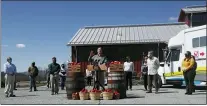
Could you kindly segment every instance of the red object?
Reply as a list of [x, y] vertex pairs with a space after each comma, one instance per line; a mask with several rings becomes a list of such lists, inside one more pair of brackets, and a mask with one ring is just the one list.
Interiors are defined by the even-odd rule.
[[205, 56], [203, 55], [206, 53], [202, 52], [200, 54], [201, 56]]
[[112, 92], [112, 90], [110, 89], [106, 89], [102, 92]]
[[92, 88], [94, 89], [90, 90], [90, 92], [97, 92], [97, 93], [102, 91], [95, 89], [97, 88]]
[[88, 93], [88, 90], [84, 88], [79, 92], [86, 93]]
[[199, 56], [198, 55], [198, 51], [195, 51], [194, 54], [195, 57]]

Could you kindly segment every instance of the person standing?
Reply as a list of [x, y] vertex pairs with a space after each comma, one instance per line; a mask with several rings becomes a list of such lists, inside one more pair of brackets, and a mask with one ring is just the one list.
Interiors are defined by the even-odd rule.
[[17, 72], [16, 67], [13, 63], [12, 65], [12, 58], [10, 57], [7, 58], [7, 63], [4, 64], [5, 78], [5, 97], [15, 97], [13, 90], [14, 90], [15, 76]]
[[47, 71], [46, 75], [47, 79], [47, 87], [50, 88], [51, 88], [50, 77], [50, 73], [48, 68]]
[[191, 55], [191, 53], [192, 52], [188, 51], [185, 53], [185, 57], [183, 61], [182, 62], [182, 67], [184, 78], [186, 85], [186, 93], [184, 94], [188, 95], [192, 95], [193, 90], [193, 86], [194, 74], [195, 73], [193, 69], [193, 67], [195, 63], [194, 59]]
[[16, 83], [17, 83], [16, 79], [16, 75], [13, 77], [15, 77], [14, 86], [14, 90], [18, 90], [16, 88]]
[[35, 66], [35, 62], [32, 62], [31, 66], [28, 68], [28, 72], [30, 81], [30, 91], [28, 92], [32, 92], [32, 87], [34, 87], [34, 91], [37, 91], [36, 84], [36, 78], [38, 75], [39, 71], [37, 67]]
[[149, 58], [145, 57], [144, 56], [144, 61], [142, 67], [141, 66], [142, 75], [144, 82], [144, 87], [146, 91], [147, 89], [147, 81], [148, 73], [147, 60]]
[[159, 61], [158, 58], [154, 56], [153, 51], [149, 51], [148, 54], [147, 64], [148, 70], [148, 90], [150, 90], [146, 93], [152, 93], [152, 84], [154, 81], [155, 87], [156, 92], [155, 92], [157, 95], [158, 91], [158, 70], [160, 63], [159, 65]]
[[195, 78], [196, 74], [197, 64], [195, 57], [196, 56], [192, 56], [192, 57], [194, 60], [194, 64], [192, 70], [194, 71], [193, 74], [193, 88], [192, 92], [195, 92], [195, 89], [196, 87], [194, 83]]
[[87, 69], [86, 68], [86, 72], [87, 84], [89, 86], [91, 86], [92, 74], [92, 72]]
[[61, 69], [59, 73], [61, 82], [61, 90], [64, 90], [66, 77], [66, 72], [65, 65], [63, 63], [61, 66]]
[[59, 75], [60, 69], [61, 69], [59, 64], [57, 63], [56, 62], [56, 57], [53, 57], [52, 59], [52, 63], [48, 65], [48, 67], [50, 74], [50, 79], [52, 91], [51, 90], [51, 95], [53, 95], [55, 94], [53, 93], [58, 94], [59, 90], [59, 85], [58, 87], [59, 83], [58, 85], [59, 81]]
[[129, 56], [126, 57], [126, 63], [125, 61], [123, 66], [124, 70], [125, 76], [126, 81], [125, 79], [126, 87], [127, 91], [128, 89], [128, 84], [129, 82], [129, 87], [131, 91], [132, 89], [132, 75], [134, 71], [134, 63], [131, 61]]
[[[93, 51], [91, 51], [88, 59], [89, 62], [93, 63], [93, 65], [104, 65], [105, 64], [106, 65], [107, 64], [107, 60], [106, 56], [103, 55], [103, 52], [101, 47], [100, 46], [97, 50], [97, 55], [95, 55], [94, 56]], [[104, 76], [104, 74], [105, 76], [104, 71], [98, 70], [95, 71], [98, 73], [94, 73], [98, 76], [98, 79], [95, 79], [100, 82], [100, 84], [102, 87], [103, 89], [104, 81], [105, 81]], [[100, 89], [99, 88], [99, 84], [96, 84], [96, 87], [94, 83], [94, 88]]]

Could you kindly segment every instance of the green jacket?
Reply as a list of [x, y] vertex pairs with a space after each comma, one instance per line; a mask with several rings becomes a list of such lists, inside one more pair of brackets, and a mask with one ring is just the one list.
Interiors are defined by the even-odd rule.
[[48, 65], [49, 73], [54, 75], [56, 73], [57, 75], [60, 71], [60, 69], [61, 69], [59, 64], [57, 63], [52, 63]]
[[34, 67], [30, 66], [28, 69], [28, 71], [29, 75], [34, 77], [38, 76], [39, 71], [37, 67], [35, 65]]

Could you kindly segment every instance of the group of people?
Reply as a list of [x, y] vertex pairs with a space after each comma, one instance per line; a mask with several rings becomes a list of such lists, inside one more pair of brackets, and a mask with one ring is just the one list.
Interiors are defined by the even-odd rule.
[[[66, 71], [65, 66], [63, 63], [61, 66], [56, 62], [56, 58], [54, 56], [52, 59], [52, 63], [48, 65], [50, 83], [51, 87], [51, 95], [58, 94], [59, 90], [59, 77], [61, 81], [61, 89], [64, 90], [66, 77]], [[16, 66], [12, 63], [12, 58], [8, 56], [7, 61], [4, 65], [5, 79], [5, 97], [14, 97], [17, 95], [14, 95], [14, 90], [16, 90], [15, 85], [16, 81], [15, 77], [17, 72]], [[36, 78], [38, 75], [39, 71], [37, 67], [35, 66], [35, 62], [32, 62], [31, 66], [28, 69], [28, 73], [30, 81], [30, 88], [29, 92], [32, 92], [32, 88], [34, 88], [34, 91], [38, 91], [36, 85]]]
[[[159, 86], [157, 81], [158, 81], [157, 69], [159, 68], [159, 60], [156, 58], [152, 56], [153, 52], [149, 52], [148, 55], [149, 56], [144, 57], [144, 61], [142, 67], [142, 74], [144, 81], [144, 86], [145, 90], [150, 90], [146, 93], [151, 93], [152, 91], [152, 79], [154, 79], [154, 81], [156, 93], [158, 92]], [[185, 53], [185, 57], [183, 61], [182, 60], [181, 68], [183, 72], [184, 79], [186, 84], [186, 95], [192, 95], [193, 92], [195, 92], [195, 88], [194, 81], [196, 74], [196, 72], [197, 64], [194, 56], [192, 56], [190, 51], [188, 51]], [[154, 60], [154, 64], [153, 62]]]
[[[146, 91], [147, 89], [147, 83], [148, 85], [148, 90], [150, 90], [146, 93], [152, 93], [152, 85], [153, 81], [154, 81], [156, 92], [157, 94], [158, 92], [158, 81], [157, 83], [158, 75], [159, 62], [158, 58], [157, 58], [153, 55], [153, 51], [149, 51], [148, 54], [148, 58], [145, 58], [145, 66], [142, 70], [144, 76], [145, 86]], [[132, 77], [134, 72], [134, 64], [131, 60], [129, 56], [128, 57], [127, 55], [126, 60], [123, 65], [123, 67], [125, 75], [125, 80], [126, 90], [130, 89], [131, 91], [132, 89]], [[97, 55], [94, 55], [93, 51], [92, 50], [89, 56], [89, 59], [88, 59], [92, 64], [96, 63], [96, 64], [100, 65], [104, 64], [107, 65], [107, 58], [103, 55], [101, 46], [97, 50]], [[92, 85], [91, 84], [92, 75], [90, 71], [86, 70], [87, 82], [88, 85]], [[98, 80], [99, 82], [103, 82], [104, 79], [103, 76], [99, 75], [99, 79]], [[99, 86], [95, 87], [98, 89], [99, 89]], [[103, 85], [103, 83], [98, 84], [101, 85]], [[128, 87], [129, 85], [129, 89]], [[146, 82], [147, 81], [149, 82]]]
[[[142, 75], [144, 79], [144, 86], [145, 90], [148, 90], [147, 93], [152, 93], [152, 87], [154, 83], [155, 88], [155, 92], [157, 95], [159, 89], [158, 84], [158, 69], [160, 65], [159, 60], [158, 58], [153, 55], [153, 51], [149, 51], [148, 54], [149, 55], [144, 58], [144, 62], [143, 65], [141, 69]], [[59, 90], [59, 78], [61, 81], [61, 89], [64, 90], [66, 77], [66, 71], [64, 63], [60, 66], [56, 61], [55, 57], [52, 58], [52, 63], [48, 65], [48, 89], [51, 85], [51, 95], [58, 94]], [[195, 90], [194, 84], [194, 80], [196, 73], [196, 68], [197, 68], [194, 56], [193, 57], [189, 51], [187, 51], [185, 55], [185, 58], [182, 63], [182, 69], [184, 77], [186, 84], [186, 94], [191, 95]], [[16, 67], [12, 62], [12, 58], [8, 56], [7, 61], [8, 62], [4, 64], [5, 76], [5, 93], [6, 97], [15, 97], [14, 93], [13, 93], [15, 81], [15, 76], [17, 72]], [[132, 90], [132, 77], [134, 70], [134, 63], [131, 61], [129, 56], [127, 56], [125, 61], [123, 65], [125, 76], [126, 90], [128, 90], [128, 85], [130, 90]], [[89, 56], [88, 61], [92, 63], [92, 64], [101, 65], [105, 64], [107, 67], [107, 61], [108, 63], [106, 56], [103, 55], [101, 46], [97, 50], [97, 55], [95, 55], [92, 51]], [[36, 84], [36, 78], [38, 75], [39, 71], [37, 67], [35, 66], [35, 62], [32, 62], [31, 66], [28, 69], [28, 73], [30, 81], [30, 92], [32, 92], [32, 88], [34, 88], [34, 91], [37, 91]], [[94, 73], [99, 76], [96, 80], [94, 86], [95, 88], [99, 89], [100, 85], [104, 90], [103, 83], [104, 85], [104, 76], [99, 73]], [[91, 85], [92, 74], [87, 71], [86, 75], [88, 80], [88, 85]]]

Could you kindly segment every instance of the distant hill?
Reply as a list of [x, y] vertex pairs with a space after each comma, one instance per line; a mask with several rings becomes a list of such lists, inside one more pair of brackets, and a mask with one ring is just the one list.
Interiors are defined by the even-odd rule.
[[[16, 80], [17, 82], [22, 81], [29, 81], [28, 73], [26, 72], [20, 72], [22, 73], [17, 73], [16, 78]], [[46, 79], [46, 71], [41, 71], [43, 70], [39, 71], [38, 78], [37, 76], [37, 81], [45, 81]], [[4, 72], [1, 72], [1, 79], [3, 82], [5, 74]]]

